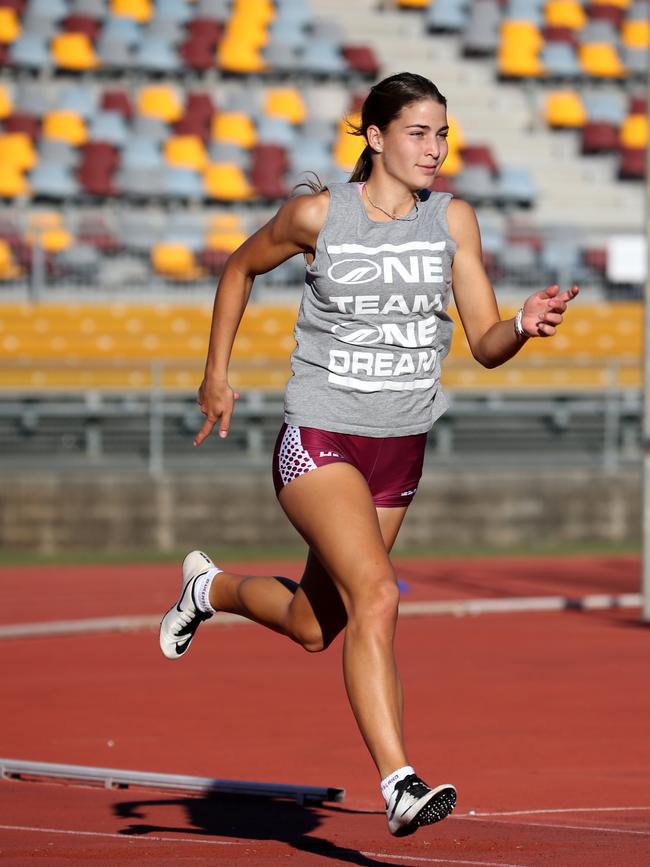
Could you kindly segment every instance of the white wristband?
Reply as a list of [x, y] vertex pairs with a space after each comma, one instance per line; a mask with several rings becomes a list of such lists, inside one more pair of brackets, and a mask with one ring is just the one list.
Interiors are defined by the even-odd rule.
[[517, 312], [514, 319], [514, 325], [515, 331], [517, 336], [522, 339], [528, 336], [525, 331], [522, 324], [523, 317], [524, 311], [522, 306]]

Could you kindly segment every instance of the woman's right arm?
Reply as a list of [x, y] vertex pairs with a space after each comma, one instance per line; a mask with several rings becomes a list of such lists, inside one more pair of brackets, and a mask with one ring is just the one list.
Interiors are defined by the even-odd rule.
[[255, 276], [271, 270], [298, 253], [314, 253], [317, 238], [326, 216], [330, 194], [326, 193], [290, 198], [271, 220], [241, 245], [228, 259], [219, 282], [214, 304], [208, 352], [204, 376], [199, 392], [197, 401], [206, 418], [193, 443], [198, 446], [205, 440], [219, 420], [219, 436], [223, 438], [228, 434], [234, 403], [239, 395], [233, 391], [228, 382], [228, 367], [236, 334], [250, 296]]

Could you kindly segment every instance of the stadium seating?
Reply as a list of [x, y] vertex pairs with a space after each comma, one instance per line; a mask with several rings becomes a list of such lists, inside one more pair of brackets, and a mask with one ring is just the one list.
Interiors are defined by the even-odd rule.
[[[0, 309], [0, 341], [5, 357], [15, 363], [3, 378], [5, 387], [86, 388], [90, 387], [145, 388], [151, 384], [151, 363], [164, 361], [163, 385], [171, 389], [196, 385], [207, 345], [211, 311], [210, 305], [152, 304], [57, 305], [1, 304]], [[470, 389], [488, 385], [493, 388], [566, 392], [624, 385], [629, 388], [639, 384], [643, 336], [643, 311], [638, 303], [615, 303], [605, 306], [581, 304], [579, 316], [569, 318], [557, 338], [531, 342], [520, 356], [506, 367], [488, 371], [477, 365], [467, 366], [471, 353], [460, 328], [455, 328], [451, 355], [445, 366], [444, 383], [457, 389]], [[239, 387], [276, 389], [284, 384], [289, 373], [288, 357], [295, 344], [292, 335], [297, 305], [259, 305], [248, 306], [233, 355], [233, 383]], [[156, 248], [157, 267], [174, 270], [182, 258], [196, 267], [190, 250]], [[0, 243], [0, 280], [7, 256]], [[504, 308], [503, 315], [512, 315], [515, 310]], [[42, 362], [31, 367], [27, 362]]]

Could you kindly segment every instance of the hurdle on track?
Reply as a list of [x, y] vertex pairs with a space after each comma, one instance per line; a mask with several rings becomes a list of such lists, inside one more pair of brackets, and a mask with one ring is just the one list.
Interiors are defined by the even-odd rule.
[[195, 776], [189, 776], [108, 768], [39, 762], [0, 758], [0, 777], [7, 779], [22, 779], [40, 781], [57, 779], [64, 781], [101, 783], [104, 788], [119, 788], [140, 787], [161, 790], [196, 792], [208, 795], [227, 794], [271, 798], [280, 798], [293, 800], [302, 805], [306, 803], [343, 802], [346, 790], [340, 788], [237, 781]]

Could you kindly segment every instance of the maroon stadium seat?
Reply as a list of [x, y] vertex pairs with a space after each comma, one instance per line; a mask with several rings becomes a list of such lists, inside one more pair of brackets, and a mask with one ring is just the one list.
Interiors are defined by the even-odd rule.
[[493, 175], [496, 175], [498, 171], [498, 166], [489, 145], [478, 144], [473, 145], [468, 145], [461, 147], [460, 152], [461, 157], [464, 163], [468, 165], [482, 165], [490, 169]]
[[16, 112], [3, 119], [4, 132], [21, 132], [27, 134], [34, 142], [40, 137], [40, 121], [32, 115]]
[[288, 191], [284, 179], [284, 174], [288, 167], [288, 162], [285, 149], [277, 145], [260, 145], [252, 148], [252, 155], [251, 182], [260, 196], [273, 199], [286, 197]]
[[355, 45], [346, 45], [342, 47], [342, 54], [350, 69], [375, 78], [379, 75], [380, 65], [371, 47], [364, 45]]
[[125, 118], [130, 119], [134, 112], [128, 92], [124, 90], [119, 90], [107, 90], [102, 94], [101, 107], [104, 111], [113, 111], [121, 113]]
[[621, 148], [619, 168], [619, 178], [635, 180], [638, 179], [644, 179], [646, 175], [646, 148]]
[[594, 154], [619, 150], [619, 134], [618, 129], [614, 124], [604, 121], [588, 121], [582, 128], [581, 132], [582, 140], [582, 154]]
[[63, 31], [70, 32], [83, 33], [88, 37], [90, 41], [95, 42], [98, 33], [101, 28], [101, 22], [87, 16], [81, 15], [71, 15], [63, 20]]
[[570, 44], [576, 48], [578, 41], [574, 31], [570, 28], [566, 27], [548, 25], [542, 29], [542, 34], [546, 42], [562, 42]]
[[200, 91], [194, 91], [187, 94], [185, 106], [185, 116], [199, 117], [207, 122], [211, 121], [212, 117], [216, 113], [216, 108], [212, 99], [209, 93]]
[[201, 40], [195, 40], [188, 38], [179, 46], [178, 53], [186, 65], [193, 69], [201, 71], [216, 67], [216, 56], [215, 45]]
[[584, 248], [582, 251], [582, 258], [585, 265], [595, 271], [602, 274], [606, 273], [607, 261], [607, 252], [606, 248], [596, 247], [598, 248]]
[[205, 249], [198, 254], [197, 259], [199, 265], [211, 274], [217, 276], [221, 274], [229, 255], [226, 251], [211, 249]]

